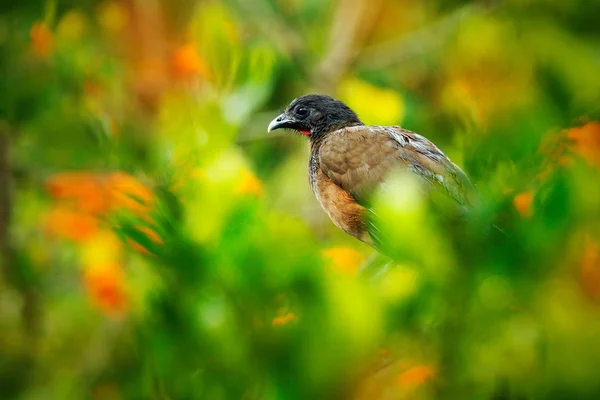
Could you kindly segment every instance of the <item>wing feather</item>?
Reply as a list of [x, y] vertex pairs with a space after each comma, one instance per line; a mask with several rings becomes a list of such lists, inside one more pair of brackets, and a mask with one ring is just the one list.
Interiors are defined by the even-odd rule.
[[370, 195], [381, 185], [392, 170], [403, 170], [415, 173], [433, 188], [442, 190], [459, 204], [468, 206], [473, 187], [466, 174], [429, 140], [422, 136], [397, 126], [356, 126], [338, 130], [329, 134], [320, 146], [319, 155], [319, 164], [321, 169], [333, 182], [341, 187], [354, 197], [358, 203], [368, 207]]

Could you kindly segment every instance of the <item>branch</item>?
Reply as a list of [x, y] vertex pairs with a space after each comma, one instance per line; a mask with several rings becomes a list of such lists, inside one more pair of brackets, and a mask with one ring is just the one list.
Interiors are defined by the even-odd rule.
[[12, 212], [14, 204], [13, 185], [13, 169], [10, 158], [11, 142], [11, 137], [14, 132], [8, 122], [0, 120], [0, 268], [0, 288], [12, 287], [18, 292], [22, 299], [21, 316], [21, 321], [27, 342], [27, 352], [34, 352], [39, 330], [39, 304], [37, 292], [30, 282], [24, 282], [22, 278], [23, 271], [19, 271], [19, 266], [16, 262], [14, 244], [11, 237]]
[[12, 202], [12, 184], [10, 162], [9, 158], [10, 138], [10, 127], [6, 121], [0, 121], [0, 261], [2, 268], [2, 276], [3, 282], [9, 279], [11, 268], [12, 270], [12, 261], [9, 229], [11, 220]]
[[362, 47], [375, 28], [377, 20], [382, 8], [383, 0], [339, 0], [329, 36], [329, 43], [323, 59], [316, 68], [312, 79], [313, 85], [318, 91], [331, 92], [356, 59]]

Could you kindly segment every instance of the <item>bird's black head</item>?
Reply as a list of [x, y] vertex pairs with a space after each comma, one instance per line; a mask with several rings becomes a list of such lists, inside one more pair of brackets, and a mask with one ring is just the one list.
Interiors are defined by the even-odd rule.
[[297, 98], [290, 104], [284, 112], [270, 123], [268, 129], [269, 132], [277, 129], [286, 128], [295, 130], [309, 137], [313, 140], [322, 137], [331, 131], [350, 126], [363, 125], [358, 117], [350, 108], [340, 101], [325, 95], [312, 94]]

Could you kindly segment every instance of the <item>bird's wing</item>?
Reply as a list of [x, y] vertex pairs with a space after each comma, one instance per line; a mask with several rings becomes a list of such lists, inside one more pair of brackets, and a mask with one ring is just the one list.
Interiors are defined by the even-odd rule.
[[396, 126], [356, 126], [338, 130], [327, 136], [321, 145], [319, 152], [319, 163], [322, 170], [333, 182], [341, 187], [354, 197], [358, 203], [368, 207], [369, 197], [383, 183], [391, 170], [403, 170], [412, 172], [423, 178], [427, 185], [437, 189], [441, 189], [449, 196], [461, 205], [468, 205], [473, 186], [465, 173], [431, 142], [422, 136]]

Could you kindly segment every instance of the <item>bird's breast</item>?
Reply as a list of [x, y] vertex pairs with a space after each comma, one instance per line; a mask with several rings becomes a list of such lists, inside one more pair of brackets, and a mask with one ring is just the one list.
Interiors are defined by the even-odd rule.
[[309, 165], [309, 169], [310, 183], [313, 191], [318, 201], [323, 209], [335, 225], [349, 234], [364, 242], [370, 243], [371, 239], [365, 227], [364, 217], [366, 210], [360, 205], [355, 200], [351, 195], [342, 188], [331, 181], [331, 179], [325, 175], [319, 166], [317, 156], [312, 156]]

